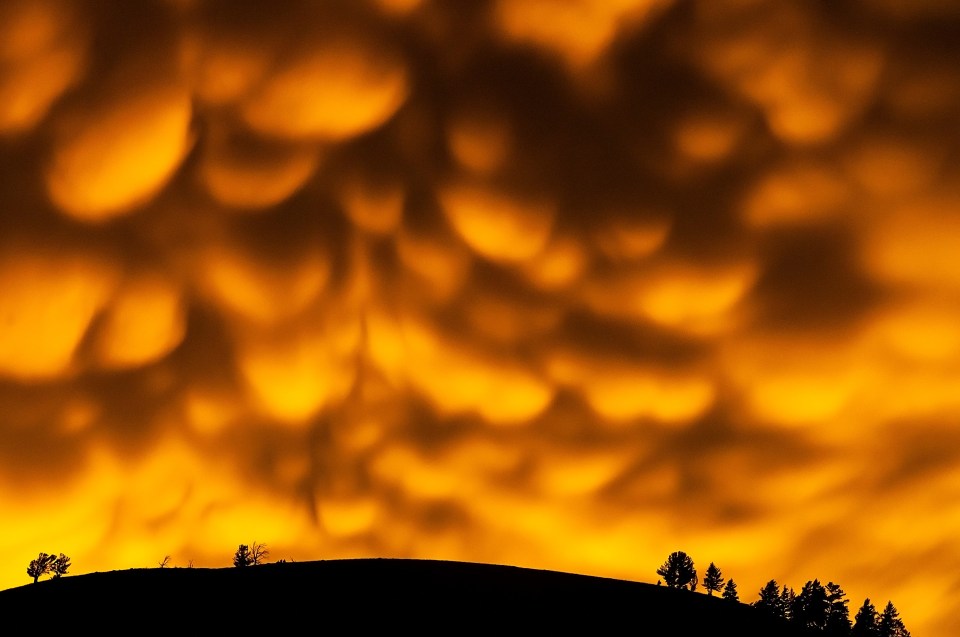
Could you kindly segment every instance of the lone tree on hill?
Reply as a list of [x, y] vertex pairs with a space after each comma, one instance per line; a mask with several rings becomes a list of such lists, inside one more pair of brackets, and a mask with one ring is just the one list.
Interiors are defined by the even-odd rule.
[[719, 592], [723, 586], [724, 582], [721, 570], [716, 566], [714, 562], [711, 562], [706, 570], [703, 582], [704, 587], [707, 591], [709, 596], [712, 596], [714, 592]]
[[53, 555], [41, 552], [38, 557], [30, 562], [26, 572], [29, 576], [33, 578], [33, 582], [36, 583], [40, 577], [51, 572], [53, 565], [57, 558]]
[[247, 544], [240, 544], [233, 557], [233, 563], [234, 567], [246, 567], [254, 564], [253, 557]]
[[878, 626], [879, 618], [875, 607], [867, 597], [863, 604], [857, 612], [851, 632], [851, 637], [878, 637]]
[[692, 558], [683, 551], [677, 551], [670, 554], [666, 561], [656, 571], [663, 579], [667, 586], [674, 588], [687, 588], [692, 591], [695, 591], [698, 583], [698, 576]]
[[737, 590], [737, 586], [733, 579], [731, 578], [727, 580], [727, 581], [722, 593], [723, 598], [730, 601], [739, 602], [739, 598]]

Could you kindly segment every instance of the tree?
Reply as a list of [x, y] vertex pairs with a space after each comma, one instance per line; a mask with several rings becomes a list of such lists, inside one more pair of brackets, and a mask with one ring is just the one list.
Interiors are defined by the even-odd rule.
[[796, 604], [796, 594], [793, 588], [783, 585], [779, 596], [780, 610], [781, 616], [788, 621], [792, 621], [794, 616], [794, 607]]
[[252, 562], [252, 565], [259, 565], [264, 563], [269, 554], [269, 552], [265, 544], [254, 541], [250, 547], [250, 554]]
[[880, 616], [877, 625], [877, 633], [878, 637], [910, 637], [910, 633], [904, 625], [895, 606], [889, 601]]
[[707, 568], [703, 582], [704, 587], [707, 591], [709, 596], [712, 596], [714, 592], [719, 592], [723, 586], [724, 581], [723, 579], [721, 570], [716, 566], [714, 562], [711, 562]]
[[851, 633], [851, 637], [878, 637], [878, 626], [879, 618], [875, 607], [867, 597], [858, 611], [855, 618]]
[[38, 558], [31, 560], [26, 572], [29, 576], [33, 578], [33, 582], [36, 583], [40, 577], [50, 572], [56, 559], [55, 555], [51, 555], [44, 552], [40, 552]]
[[165, 555], [163, 559], [162, 560], [158, 562], [158, 567], [162, 569], [163, 568], [167, 567], [171, 559], [171, 555]]
[[770, 579], [759, 592], [759, 599], [751, 605], [762, 610], [776, 617], [787, 619], [781, 603], [780, 590], [779, 585], [775, 579]]
[[67, 573], [71, 564], [70, 558], [61, 552], [58, 557], [54, 559], [51, 565], [51, 571], [56, 580]]
[[831, 637], [845, 637], [849, 635], [851, 630], [851, 625], [849, 615], [848, 600], [845, 593], [839, 585], [829, 581], [826, 587], [826, 595], [828, 604], [827, 609], [827, 614], [824, 632]]
[[667, 586], [674, 588], [688, 588], [692, 591], [696, 590], [698, 580], [698, 576], [692, 558], [683, 551], [675, 551], [669, 555], [666, 561], [656, 571], [663, 579]]
[[253, 564], [253, 558], [250, 552], [248, 545], [240, 544], [234, 555], [233, 562], [234, 567], [245, 567]]
[[737, 586], [733, 579], [731, 578], [727, 580], [727, 581], [725, 586], [723, 590], [722, 596], [724, 599], [736, 602], [739, 602], [739, 599], [737, 591]]
[[806, 628], [822, 631], [826, 628], [829, 609], [828, 593], [826, 589], [817, 579], [805, 583], [800, 592], [796, 597], [793, 607], [793, 614], [792, 621]]

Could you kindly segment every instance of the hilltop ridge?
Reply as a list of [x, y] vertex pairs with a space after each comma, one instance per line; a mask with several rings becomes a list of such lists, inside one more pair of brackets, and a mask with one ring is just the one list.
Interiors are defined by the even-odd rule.
[[647, 583], [504, 565], [422, 559], [360, 558], [264, 564], [247, 568], [143, 568], [68, 576], [0, 591], [0, 609], [11, 617], [32, 613], [68, 614], [72, 626], [106, 627], [118, 621], [184, 618], [193, 626], [206, 625], [221, 629], [248, 628], [261, 624], [275, 630], [284, 626], [301, 627], [308, 621], [350, 626], [352, 630], [413, 629], [422, 634], [448, 634], [455, 631], [584, 628], [603, 633], [694, 635], [706, 630], [742, 637], [800, 636], [798, 631], [746, 604]]

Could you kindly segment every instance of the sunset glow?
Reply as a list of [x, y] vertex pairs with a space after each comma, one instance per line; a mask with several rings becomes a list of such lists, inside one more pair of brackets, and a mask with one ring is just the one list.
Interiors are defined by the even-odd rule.
[[228, 566], [238, 543], [265, 542], [272, 558], [413, 557], [500, 563], [653, 582], [666, 555], [682, 548], [702, 570], [713, 560], [749, 603], [770, 578], [798, 589], [809, 579], [838, 582], [855, 610], [867, 596], [880, 607], [891, 599], [916, 637], [960, 635], [960, 341], [960, 13], [955, 2], [862, 0], [850, 3], [687, 0], [337, 0], [274, 5], [216, 0], [158, 0], [106, 3], [83, 0], [4, 0], [0, 10], [0, 589], [30, 583], [24, 569], [39, 551], [67, 553], [76, 573], [154, 566], [168, 554], [174, 566]]

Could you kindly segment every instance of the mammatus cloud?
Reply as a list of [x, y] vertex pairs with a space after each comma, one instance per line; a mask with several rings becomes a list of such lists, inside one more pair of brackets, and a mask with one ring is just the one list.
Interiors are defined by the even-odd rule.
[[278, 559], [401, 556], [497, 562], [649, 581], [667, 554], [681, 547], [699, 563], [717, 562], [748, 602], [771, 577], [797, 588], [814, 577], [841, 583], [855, 608], [864, 598], [893, 601], [915, 634], [950, 635], [958, 631], [954, 572], [960, 564], [956, 428], [960, 404], [960, 216], [957, 155], [960, 84], [955, 36], [960, 14], [950, 1], [807, 4], [667, 0], [291, 2], [283, 13], [247, 1], [175, 0], [106, 5], [82, 0], [10, 0], [0, 7], [0, 452], [0, 584], [23, 585], [26, 565], [41, 550], [68, 553], [78, 572], [153, 565], [169, 553], [177, 564], [223, 566], [239, 542], [265, 541]]

